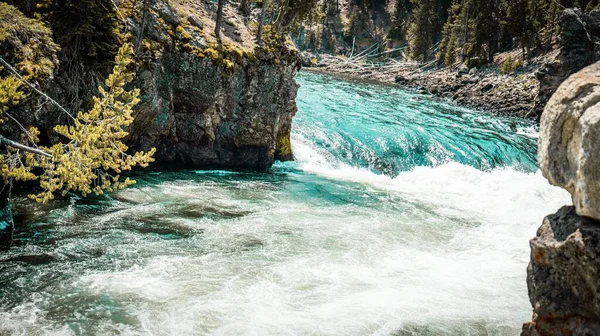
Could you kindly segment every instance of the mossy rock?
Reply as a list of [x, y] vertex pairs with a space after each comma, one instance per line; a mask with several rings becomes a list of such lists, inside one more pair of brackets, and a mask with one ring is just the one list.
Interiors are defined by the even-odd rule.
[[282, 161], [290, 161], [294, 160], [294, 158], [291, 146], [290, 135], [285, 133], [284, 135], [280, 135], [277, 139], [276, 144], [275, 159]]

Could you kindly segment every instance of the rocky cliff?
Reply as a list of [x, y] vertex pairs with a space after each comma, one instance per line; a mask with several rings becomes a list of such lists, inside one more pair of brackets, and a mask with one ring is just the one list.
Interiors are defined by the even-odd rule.
[[527, 272], [527, 281], [530, 299], [533, 309], [533, 321], [524, 325], [522, 336], [566, 335], [600, 335], [600, 124], [600, 63], [597, 63], [572, 76], [561, 85], [548, 103], [542, 116], [540, 128], [539, 153], [540, 167], [544, 175], [553, 184], [564, 188], [572, 194], [573, 206], [565, 206], [555, 214], [546, 217], [535, 238], [531, 240], [531, 259]]
[[598, 47], [598, 42], [600, 42], [600, 10], [595, 10], [588, 13], [584, 13], [577, 9], [565, 9], [559, 16], [560, 33], [557, 53], [556, 57], [542, 66], [536, 74], [539, 84], [539, 91], [535, 101], [535, 106], [536, 114], [540, 115], [550, 98], [558, 88], [560, 84], [572, 74], [578, 71], [600, 59], [600, 51]]
[[201, 2], [195, 7], [177, 6], [175, 1], [170, 1], [172, 8], [163, 0], [150, 1], [144, 25], [146, 29], [142, 30], [141, 23], [135, 22], [132, 26], [136, 40], [140, 41], [140, 49], [148, 55], [148, 60], [139, 74], [137, 82], [143, 97], [129, 140], [132, 150], [145, 150], [156, 146], [156, 162], [198, 167], [267, 169], [275, 160], [292, 160], [289, 136], [293, 117], [296, 111], [295, 101], [297, 86], [294, 77], [300, 65], [298, 54], [292, 46], [286, 45], [278, 49], [255, 45], [253, 35], [244, 23], [244, 18], [233, 7], [225, 10], [226, 17], [221, 45], [216, 42], [209, 33], [214, 27], [211, 17], [212, 4]]
[[[221, 35], [219, 40], [214, 34], [217, 6], [216, 2], [199, 0], [121, 0], [113, 2], [119, 9], [111, 17], [121, 18], [115, 24], [120, 32], [117, 39], [122, 42], [129, 42], [134, 46], [137, 72], [133, 85], [141, 90], [140, 103], [136, 108], [135, 121], [129, 130], [130, 134], [127, 142], [132, 152], [157, 147], [155, 166], [163, 164], [199, 168], [266, 169], [276, 160], [293, 160], [289, 139], [293, 117], [296, 111], [295, 99], [298, 86], [293, 78], [301, 65], [298, 53], [293, 44], [273, 38], [265, 33], [265, 42], [260, 45], [255, 41], [259, 9], [248, 16], [231, 4], [224, 5]], [[91, 68], [84, 62], [89, 60], [78, 55], [71, 40], [61, 44], [60, 62], [54, 77], [41, 85], [42, 90], [58, 101], [72, 113], [86, 109], [95, 90], [110, 71], [110, 64]], [[33, 97], [15, 112], [23, 124], [37, 126], [42, 132], [42, 139], [53, 139], [52, 127], [58, 123], [70, 123], [64, 114], [38, 96]], [[5, 124], [3, 132], [19, 139], [22, 129]], [[59, 35], [54, 31], [56, 41], [63, 41]]]

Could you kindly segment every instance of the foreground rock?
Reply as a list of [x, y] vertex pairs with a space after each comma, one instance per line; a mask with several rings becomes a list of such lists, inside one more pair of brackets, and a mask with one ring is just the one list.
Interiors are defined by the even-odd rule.
[[527, 282], [530, 300], [533, 308], [533, 320], [523, 326], [522, 336], [543, 336], [600, 335], [600, 144], [600, 63], [596, 63], [571, 77], [560, 86], [547, 105], [541, 118], [538, 160], [543, 174], [553, 184], [564, 188], [571, 193], [574, 206], [563, 207], [556, 214], [546, 217], [535, 238], [531, 240], [531, 258], [527, 274]]
[[540, 167], [545, 177], [554, 185], [562, 187], [571, 193], [576, 210], [579, 215], [600, 219], [600, 63], [596, 63], [571, 77], [561, 85], [547, 105], [541, 120], [539, 144], [539, 159]]
[[527, 273], [528, 289], [531, 303], [534, 308], [533, 321], [524, 325], [522, 336], [547, 335], [563, 336], [572, 335], [600, 335], [600, 264], [600, 223], [592, 219], [578, 216], [573, 207], [564, 207], [555, 214], [546, 217], [535, 238], [531, 240], [531, 260]]

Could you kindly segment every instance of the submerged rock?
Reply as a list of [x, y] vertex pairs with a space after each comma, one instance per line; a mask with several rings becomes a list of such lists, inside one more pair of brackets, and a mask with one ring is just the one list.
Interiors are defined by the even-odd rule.
[[538, 157], [541, 169], [545, 177], [554, 185], [562, 187], [571, 193], [576, 210], [579, 215], [600, 219], [600, 63], [596, 63], [571, 77], [561, 85], [546, 107], [541, 119]]
[[530, 300], [534, 309], [533, 320], [523, 326], [522, 336], [565, 335], [600, 335], [600, 264], [600, 223], [592, 219], [578, 216], [573, 207], [563, 207], [557, 213], [546, 217], [535, 238], [531, 240], [531, 260], [527, 272], [527, 281]]

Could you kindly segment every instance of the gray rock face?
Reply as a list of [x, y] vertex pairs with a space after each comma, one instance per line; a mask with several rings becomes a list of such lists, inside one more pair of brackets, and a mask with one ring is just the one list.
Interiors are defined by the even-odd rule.
[[[144, 150], [156, 147], [155, 163], [200, 168], [267, 169], [276, 160], [291, 160], [290, 134], [293, 117], [297, 110], [295, 100], [298, 86], [293, 78], [302, 63], [298, 52], [289, 46], [283, 46], [266, 53], [262, 49], [239, 45], [231, 47], [230, 41], [219, 47], [216, 41], [207, 42], [208, 36], [202, 20], [213, 20], [209, 17], [185, 16], [186, 20], [164, 0], [149, 1], [149, 9], [144, 29], [137, 29], [139, 36], [133, 39], [140, 42], [142, 51], [145, 45], [158, 46], [155, 52], [150, 51], [149, 60], [138, 74], [135, 84], [141, 91], [141, 101], [127, 141], [131, 151]], [[216, 50], [229, 47], [238, 49], [226, 56]], [[225, 18], [225, 23], [236, 24], [243, 29], [243, 24], [235, 18]], [[161, 23], [160, 17], [167, 25]]]
[[547, 105], [541, 119], [538, 160], [544, 176], [554, 185], [562, 187], [571, 193], [576, 210], [579, 215], [600, 219], [600, 63], [596, 63], [571, 77], [561, 85]]
[[592, 219], [578, 216], [573, 207], [563, 207], [557, 213], [546, 217], [535, 238], [531, 240], [531, 259], [527, 272], [527, 281], [530, 300], [534, 309], [533, 320], [523, 326], [522, 336], [551, 335], [559, 336], [576, 335], [600, 335], [600, 257], [600, 223]]
[[598, 60], [600, 55], [596, 50], [594, 42], [600, 38], [600, 20], [600, 14], [596, 10], [586, 15], [577, 9], [566, 9], [559, 15], [559, 23], [561, 31], [559, 37], [560, 51], [556, 61], [545, 65], [537, 74], [539, 82], [539, 91], [535, 106], [536, 113], [540, 115], [546, 104], [562, 82], [570, 75], [576, 72]]
[[200, 60], [193, 55], [182, 53], [165, 53], [158, 68], [154, 71], [145, 71], [137, 78], [143, 95], [136, 119], [130, 131], [129, 143], [132, 150], [146, 150], [153, 147], [157, 147], [156, 162], [198, 167], [267, 169], [275, 159], [288, 160], [292, 159], [289, 141], [292, 119], [296, 111], [295, 98], [298, 86], [293, 78], [298, 68], [293, 62], [286, 64], [270, 64], [265, 55], [255, 63], [247, 62], [243, 67], [237, 66], [230, 72], [214, 65], [210, 57]]
[[[267, 170], [275, 160], [292, 160], [290, 137], [292, 119], [297, 110], [295, 100], [298, 86], [293, 78], [300, 67], [301, 60], [296, 50], [289, 46], [273, 47], [268, 54], [252, 42], [241, 45], [225, 40], [221, 48], [211, 35], [212, 29], [203, 23], [215, 19], [202, 10], [192, 15], [175, 7], [168, 0], [149, 0], [141, 2], [147, 7], [143, 14], [128, 20], [138, 64], [136, 76], [132, 86], [140, 89], [140, 102], [135, 109], [135, 122], [129, 127], [130, 136], [125, 140], [131, 152], [157, 147], [154, 166], [164, 165], [176, 167]], [[22, 115], [24, 124], [37, 126], [43, 135], [54, 136], [51, 131], [56, 122], [67, 124], [68, 120], [56, 109], [49, 108], [43, 112], [37, 113], [37, 105], [34, 101], [17, 114]], [[47, 84], [45, 91], [64, 105], [76, 111], [87, 107], [69, 105], [58, 79]], [[18, 140], [21, 132], [17, 126], [7, 130], [5, 125], [3, 132]], [[82, 76], [96, 78], [100, 84], [111, 69], [106, 68], [106, 73]], [[230, 38], [231, 34], [226, 31], [223, 35]], [[90, 90], [88, 99], [95, 93]]]

